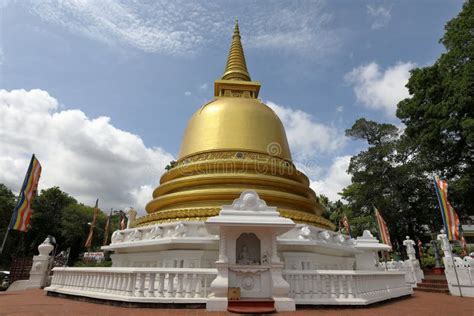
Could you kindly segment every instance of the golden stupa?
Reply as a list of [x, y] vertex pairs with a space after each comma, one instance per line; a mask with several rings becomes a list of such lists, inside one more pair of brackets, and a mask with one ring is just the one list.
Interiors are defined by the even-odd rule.
[[304, 174], [298, 171], [293, 163], [283, 124], [273, 110], [258, 99], [260, 83], [251, 80], [247, 67], [242, 46], [238, 23], [236, 22], [235, 28], [224, 74], [221, 79], [214, 82], [214, 99], [200, 108], [191, 118], [185, 131], [178, 159], [174, 165], [161, 177], [160, 184], [153, 192], [153, 199], [146, 206], [147, 215], [137, 219], [136, 226], [143, 226], [162, 222], [181, 221], [204, 221], [208, 217], [218, 215], [222, 205], [230, 204], [245, 190], [255, 190], [271, 206], [276, 206], [282, 216], [290, 218], [296, 222], [303, 223], [334, 230], [333, 224], [320, 216], [323, 210], [314, 191], [309, 186], [309, 180]]

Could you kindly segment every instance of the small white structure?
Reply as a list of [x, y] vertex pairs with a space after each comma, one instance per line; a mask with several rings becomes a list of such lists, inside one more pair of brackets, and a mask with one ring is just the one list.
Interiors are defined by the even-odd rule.
[[357, 238], [357, 242], [354, 247], [359, 250], [361, 250], [359, 253], [355, 254], [356, 262], [356, 270], [380, 270], [380, 266], [378, 252], [381, 251], [390, 251], [391, 247], [385, 244], [379, 242], [379, 240], [372, 235], [370, 231], [364, 229], [363, 235]]
[[7, 291], [26, 290], [24, 289], [42, 288], [46, 286], [48, 282], [50, 267], [51, 256], [48, 255], [53, 251], [54, 247], [51, 243], [49, 237], [44, 240], [44, 242], [38, 246], [39, 255], [33, 257], [33, 263], [30, 271], [30, 275], [28, 280], [18, 280], [11, 284]]
[[453, 257], [451, 247], [447, 236], [442, 229], [440, 234], [436, 238], [441, 241], [441, 246], [444, 253], [443, 261], [445, 268], [445, 273], [449, 289], [451, 295], [458, 296], [474, 297], [474, 259], [467, 256], [462, 259], [458, 257]]
[[216, 265], [218, 273], [216, 278], [211, 284], [211, 291], [212, 295], [207, 302], [207, 311], [226, 311], [228, 300], [227, 296], [229, 287], [236, 287], [240, 288], [242, 298], [272, 298], [275, 303], [275, 310], [280, 311], [295, 311], [295, 301], [288, 297], [289, 289], [289, 284], [283, 279], [282, 272], [284, 265], [278, 255], [276, 237], [294, 228], [295, 224], [292, 220], [280, 216], [275, 207], [268, 207], [255, 191], [244, 191], [239, 198], [235, 200], [231, 206], [224, 206], [219, 216], [209, 218], [206, 222], [206, 226], [211, 234], [219, 234], [220, 239], [219, 246], [219, 256]]

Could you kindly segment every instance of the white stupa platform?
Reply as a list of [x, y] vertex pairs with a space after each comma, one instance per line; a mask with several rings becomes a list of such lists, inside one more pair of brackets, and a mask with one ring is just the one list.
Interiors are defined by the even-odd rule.
[[207, 304], [208, 310], [226, 310], [228, 305], [228, 290], [239, 288], [241, 298], [262, 298], [274, 300], [276, 311], [293, 310], [297, 304], [328, 305], [363, 305], [411, 294], [412, 286], [406, 279], [407, 274], [413, 275], [413, 271], [389, 270], [378, 261], [377, 251], [386, 250], [388, 246], [382, 244], [368, 232], [355, 240], [346, 235], [303, 224], [296, 224], [289, 219], [280, 216], [276, 208], [268, 207], [255, 191], [245, 191], [232, 205], [224, 206], [219, 216], [211, 217], [205, 222], [175, 222], [128, 229], [114, 232], [111, 243], [102, 249], [112, 252], [113, 268], [55, 268], [51, 286], [45, 289], [49, 292], [136, 303], [196, 303]]

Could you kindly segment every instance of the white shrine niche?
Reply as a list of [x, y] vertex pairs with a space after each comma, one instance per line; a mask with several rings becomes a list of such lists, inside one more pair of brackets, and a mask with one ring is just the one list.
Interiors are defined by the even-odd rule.
[[261, 260], [260, 239], [253, 233], [243, 233], [237, 238], [236, 245], [236, 264], [243, 265], [256, 265], [261, 264]]
[[206, 222], [206, 227], [210, 233], [219, 235], [219, 258], [216, 264], [218, 275], [211, 284], [211, 296], [207, 302], [207, 311], [226, 311], [228, 302], [227, 296], [229, 287], [240, 287], [241, 299], [250, 298], [270, 298], [274, 300], [276, 311], [290, 311], [295, 310], [295, 301], [288, 296], [289, 284], [282, 278], [282, 271], [284, 264], [280, 259], [277, 253], [277, 237], [295, 227], [295, 223], [291, 220], [280, 216], [276, 208], [267, 206], [265, 201], [261, 200], [255, 191], [245, 191], [230, 205], [224, 206], [218, 216], [209, 218]]

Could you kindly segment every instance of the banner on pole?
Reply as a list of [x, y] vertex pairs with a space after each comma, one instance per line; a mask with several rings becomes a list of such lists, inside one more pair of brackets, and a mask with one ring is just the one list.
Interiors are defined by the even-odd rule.
[[27, 172], [21, 189], [19, 195], [17, 204], [15, 208], [8, 228], [16, 230], [27, 232], [30, 226], [30, 221], [33, 210], [32, 209], [32, 204], [35, 197], [40, 176], [42, 168], [39, 162], [33, 153], [30, 163], [29, 167]]

